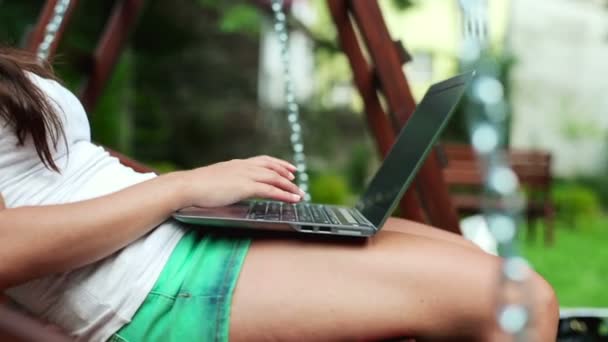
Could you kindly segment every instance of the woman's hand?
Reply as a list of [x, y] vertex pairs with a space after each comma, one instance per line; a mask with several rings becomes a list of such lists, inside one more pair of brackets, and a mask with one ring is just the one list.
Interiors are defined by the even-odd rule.
[[289, 202], [298, 202], [304, 194], [292, 181], [295, 177], [293, 173], [297, 168], [286, 161], [266, 156], [259, 156], [247, 159], [237, 159], [183, 172], [182, 180], [185, 197], [184, 206], [215, 207], [229, 205], [248, 198], [257, 197]]
[[4, 200], [1, 193], [0, 194], [0, 210], [1, 210], [5, 209], [5, 205]]

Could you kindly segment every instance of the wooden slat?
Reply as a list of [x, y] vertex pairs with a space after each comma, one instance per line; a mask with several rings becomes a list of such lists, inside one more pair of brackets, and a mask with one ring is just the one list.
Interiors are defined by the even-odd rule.
[[[554, 238], [554, 221], [555, 211], [551, 196], [552, 177], [551, 172], [551, 154], [545, 151], [537, 150], [508, 150], [499, 152], [499, 156], [510, 165], [517, 176], [521, 185], [528, 190], [528, 199], [523, 212], [528, 220], [529, 237], [534, 237], [533, 220], [542, 217], [545, 223], [545, 241], [547, 245], [551, 245]], [[488, 209], [505, 209], [506, 202], [493, 200], [488, 201], [480, 194], [487, 180], [483, 172], [484, 167], [480, 159], [471, 146], [455, 143], [442, 145], [442, 153], [447, 161], [447, 167], [442, 171], [446, 181], [453, 189], [451, 196], [452, 202], [459, 213], [466, 214], [478, 213]]]
[[144, 4], [144, 0], [121, 0], [116, 3], [110, 18], [95, 51], [93, 59], [93, 67], [90, 75], [83, 87], [80, 97], [84, 107], [90, 112], [94, 107], [99, 99], [115, 67]]
[[350, 0], [351, 9], [367, 47], [368, 52], [374, 63], [381, 86], [382, 91], [395, 118], [398, 130], [405, 124], [415, 109], [416, 104], [405, 77], [399, 77], [399, 74], [403, 75], [401, 62], [398, 51], [395, 47], [391, 37], [385, 24], [377, 0]]
[[[402, 67], [400, 54], [391, 38], [383, 19], [377, 0], [350, 0], [350, 7], [365, 43], [376, 70], [376, 74], [391, 112], [395, 132], [399, 131], [410, 117], [414, 110], [416, 105]], [[449, 231], [460, 233], [459, 220], [456, 212], [451, 204], [448, 189], [442, 177], [441, 168], [435, 151], [432, 151], [419, 172], [415, 182], [418, 193], [431, 224]]]
[[386, 114], [385, 114], [376, 92], [374, 85], [374, 75], [363, 55], [348, 13], [345, 8], [346, 1], [340, 0], [329, 1], [331, 13], [338, 32], [338, 38], [342, 49], [345, 53], [351, 65], [353, 72], [354, 82], [358, 89], [361, 95], [365, 106], [366, 116], [378, 148], [383, 157], [387, 154], [395, 140], [395, 135]]
[[[502, 157], [510, 165], [522, 184], [529, 188], [541, 190], [547, 192], [551, 183], [551, 154], [545, 151], [535, 150], [513, 150], [512, 149], [501, 152]], [[442, 146], [443, 152], [448, 161], [447, 167], [443, 171], [444, 178], [447, 184], [452, 185], [482, 185], [486, 178], [482, 173], [483, 166], [476, 153], [470, 145], [456, 144], [446, 144]]]
[[[509, 161], [519, 163], [543, 164], [550, 165], [551, 154], [546, 151], [540, 150], [528, 150], [509, 148], [508, 150], [502, 151], [503, 154], [507, 153]], [[441, 148], [448, 159], [467, 160], [474, 160], [478, 158], [476, 153], [470, 145], [455, 143], [442, 144]]]
[[[355, 85], [357, 86], [364, 102], [367, 122], [375, 139], [377, 147], [382, 156], [386, 156], [395, 139], [395, 135], [387, 116], [384, 112], [376, 91], [374, 84], [374, 75], [364, 56], [359, 44], [355, 31], [348, 13], [347, 0], [328, 0], [329, 8], [336, 27], [338, 31], [338, 38], [342, 48], [349, 60], [353, 73]], [[425, 218], [413, 187], [410, 187], [400, 202], [400, 208], [402, 216], [420, 222], [424, 222]]]
[[436, 156], [436, 152], [433, 150], [421, 168], [417, 178], [417, 184], [421, 187], [420, 196], [424, 206], [427, 210], [429, 219], [432, 224], [440, 228], [457, 233], [460, 233], [459, 219], [457, 213], [452, 204], [450, 199], [448, 187], [443, 178], [440, 165]]

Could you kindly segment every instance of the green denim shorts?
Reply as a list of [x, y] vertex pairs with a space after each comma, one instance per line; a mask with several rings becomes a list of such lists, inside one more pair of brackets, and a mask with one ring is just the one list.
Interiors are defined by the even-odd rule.
[[180, 241], [176, 247], [153, 288], [130, 322], [122, 328], [110, 338], [110, 342], [161, 341], [227, 341], [229, 336], [229, 323], [232, 295], [242, 266], [250, 244], [250, 239], [229, 238], [207, 233], [201, 234], [191, 229]]

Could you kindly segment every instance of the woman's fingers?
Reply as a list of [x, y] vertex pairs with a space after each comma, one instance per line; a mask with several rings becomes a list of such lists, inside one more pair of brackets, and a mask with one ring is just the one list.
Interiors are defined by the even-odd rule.
[[291, 181], [295, 179], [295, 176], [290, 169], [287, 168], [282, 164], [271, 160], [263, 159], [264, 158], [253, 161], [256, 166], [264, 167], [275, 172]]
[[281, 189], [275, 186], [265, 183], [255, 182], [252, 186], [253, 194], [249, 197], [257, 197], [271, 199], [286, 202], [298, 202], [301, 200], [301, 196]]
[[274, 186], [288, 192], [301, 196], [305, 194], [297, 186], [288, 179], [282, 176], [276, 172], [262, 167], [258, 167], [253, 169], [253, 174], [252, 176], [254, 181], [260, 182]]
[[294, 165], [284, 160], [264, 155], [265, 156], [259, 156], [251, 158], [250, 159], [250, 160], [266, 162], [266, 163], [277, 164], [285, 168], [292, 173], [296, 171], [297, 169]]

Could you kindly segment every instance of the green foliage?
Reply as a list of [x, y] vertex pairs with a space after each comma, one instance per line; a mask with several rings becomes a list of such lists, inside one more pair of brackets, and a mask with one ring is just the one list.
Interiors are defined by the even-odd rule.
[[220, 29], [224, 32], [233, 33], [238, 32], [242, 32], [250, 34], [257, 34], [260, 32], [261, 20], [261, 16], [259, 10], [248, 4], [237, 4], [239, 5], [230, 6], [226, 8], [220, 21]]
[[329, 204], [342, 204], [346, 203], [351, 195], [346, 179], [342, 176], [326, 172], [321, 175], [313, 176], [310, 183], [310, 193], [314, 202]]
[[131, 50], [127, 50], [123, 54], [109, 82], [94, 111], [91, 116], [91, 126], [93, 139], [99, 143], [127, 154], [130, 154], [130, 137], [132, 132], [131, 117], [131, 111], [133, 95], [133, 62], [134, 56]]
[[553, 200], [555, 204], [558, 217], [572, 225], [579, 226], [579, 223], [583, 220], [596, 217], [601, 214], [600, 200], [597, 194], [589, 188], [580, 184], [574, 183], [557, 184], [552, 191]]
[[39, 14], [41, 5], [40, 1], [0, 1], [0, 45], [20, 46], [24, 41], [26, 28], [35, 22]]
[[570, 140], [595, 139], [601, 138], [605, 131], [602, 129], [602, 125], [597, 122], [591, 121], [585, 121], [580, 119], [580, 115], [569, 114], [569, 115], [561, 120], [560, 125], [560, 129], [561, 135], [565, 138]]
[[357, 144], [352, 150], [347, 166], [346, 174], [348, 178], [349, 184], [355, 193], [360, 193], [366, 185], [368, 179], [370, 163], [370, 160], [374, 160], [373, 153], [368, 145], [362, 144]]
[[605, 210], [608, 210], [608, 172], [604, 171], [596, 175], [590, 176], [586, 176], [578, 178], [577, 181], [584, 185], [588, 188], [593, 189], [600, 199], [602, 206]]
[[[568, 222], [557, 220], [556, 225], [556, 238], [555, 245], [546, 248], [541, 242], [541, 236], [537, 237], [536, 243], [521, 243], [522, 253], [530, 262], [536, 271], [545, 277], [555, 290], [561, 307], [608, 307], [608, 293], [605, 288], [608, 281], [608, 248], [605, 248], [608, 244], [608, 218], [602, 215], [592, 218], [581, 218], [577, 224], [583, 229], [573, 230]], [[536, 228], [543, 228], [539, 224]]]
[[260, 31], [262, 16], [258, 8], [244, 1], [200, 0], [197, 2], [205, 9], [214, 11], [219, 14], [218, 27], [222, 32], [231, 33], [241, 33], [249, 35], [257, 35]]
[[401, 10], [406, 10], [415, 5], [417, 1], [413, 0], [393, 0], [393, 5], [396, 9]]
[[155, 162], [147, 163], [151, 168], [161, 174], [175, 171], [180, 169], [178, 166], [172, 163], [165, 161], [161, 161], [159, 162]]

